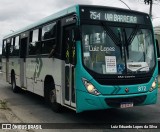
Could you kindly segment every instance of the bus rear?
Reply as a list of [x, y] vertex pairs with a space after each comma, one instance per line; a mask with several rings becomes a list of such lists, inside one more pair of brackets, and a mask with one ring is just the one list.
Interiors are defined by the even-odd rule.
[[121, 9], [104, 7], [92, 6], [79, 6], [80, 28], [81, 36], [81, 40], [76, 42], [77, 63], [75, 68], [76, 70], [75, 74], [76, 90], [76, 108], [77, 112], [80, 112], [88, 110], [94, 110], [112, 108], [124, 108], [143, 105], [155, 104], [157, 99], [158, 83], [158, 66], [157, 64], [155, 44], [152, 25], [148, 14]]

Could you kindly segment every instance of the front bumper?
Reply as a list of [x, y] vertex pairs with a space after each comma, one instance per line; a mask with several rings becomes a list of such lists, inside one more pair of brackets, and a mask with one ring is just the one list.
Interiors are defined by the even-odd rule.
[[77, 90], [77, 96], [78, 94], [76, 108], [77, 113], [90, 110], [99, 110], [111, 108], [120, 108], [120, 103], [125, 102], [133, 102], [133, 105], [136, 106], [144, 105], [155, 104], [157, 100], [157, 97], [158, 89], [153, 90], [155, 91], [149, 92], [149, 91], [145, 93], [136, 94], [124, 95], [101, 95], [97, 96], [90, 94], [89, 93]]

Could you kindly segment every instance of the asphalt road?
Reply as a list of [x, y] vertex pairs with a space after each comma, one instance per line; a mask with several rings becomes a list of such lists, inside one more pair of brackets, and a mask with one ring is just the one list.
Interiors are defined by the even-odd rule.
[[[158, 96], [158, 99], [157, 104], [153, 105], [135, 107], [131, 108], [123, 109], [112, 109], [97, 111], [91, 111], [78, 114], [74, 113], [76, 112], [65, 108], [62, 113], [54, 113], [50, 108], [46, 106], [43, 98], [29, 92], [25, 92], [16, 94], [12, 92], [11, 87], [8, 83], [7, 83], [3, 81], [2, 80], [0, 76], [0, 99], [2, 100], [6, 100], [8, 106], [21, 122], [26, 123], [107, 123], [105, 124], [119, 123], [123, 124], [124, 123], [151, 123], [149, 124], [156, 123], [160, 123], [160, 96]], [[146, 131], [152, 131], [152, 129], [150, 129]], [[143, 129], [139, 130], [143, 132]], [[124, 129], [120, 131], [125, 131]], [[160, 91], [159, 89], [159, 93], [160, 95]]]

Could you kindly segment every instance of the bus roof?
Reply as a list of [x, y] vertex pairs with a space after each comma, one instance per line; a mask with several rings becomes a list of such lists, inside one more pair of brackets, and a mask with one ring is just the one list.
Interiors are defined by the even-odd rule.
[[76, 12], [79, 13], [79, 6], [97, 8], [103, 8], [123, 10], [124, 11], [136, 13], [144, 14], [148, 15], [147, 14], [142, 12], [136, 11], [131, 10], [127, 9], [112, 7], [103, 6], [95, 5], [75, 5], [73, 6], [72, 6], [56, 13], [46, 17], [37, 22], [34, 23], [21, 29], [9, 34], [3, 37], [5, 38], [2, 39], [6, 39], [12, 36], [14, 36], [20, 33], [22, 33], [34, 28], [39, 26], [45, 23], [52, 21], [52, 20], [57, 19], [68, 14]]
[[3, 37], [5, 38], [2, 39], [5, 39], [18, 34], [21, 33], [22, 33], [29, 30], [30, 29], [35, 28], [33, 27], [37, 27], [43, 24], [51, 21], [58, 18], [63, 16], [77, 11], [77, 7], [79, 6], [76, 5], [74, 6], [73, 6], [63, 10], [51, 15], [44, 18], [39, 21], [32, 24], [14, 32]]

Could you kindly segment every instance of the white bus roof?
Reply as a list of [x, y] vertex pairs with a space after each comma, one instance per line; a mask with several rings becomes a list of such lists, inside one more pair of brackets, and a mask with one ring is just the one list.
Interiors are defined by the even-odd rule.
[[[79, 6], [81, 6], [81, 5], [75, 5], [71, 7], [70, 7], [56, 13], [51, 15], [44, 18], [39, 21], [32, 24], [14, 32], [3, 37], [5, 38], [2, 39], [6, 39], [12, 36], [19, 35], [17, 34], [23, 33], [31, 29], [33, 29], [46, 23], [59, 18], [68, 14], [76, 12], [79, 13]], [[108, 8], [115, 9], [113, 8], [118, 9], [125, 11], [129, 11], [137, 13], [140, 13], [147, 14], [142, 12], [130, 10], [121, 8], [109, 7], [107, 7]], [[93, 8], [98, 7], [103, 7], [107, 8], [105, 7], [107, 6], [103, 6], [87, 5], [82, 5], [84, 6], [86, 6], [95, 7]]]
[[12, 33], [5, 36], [4, 37], [3, 39], [5, 39], [18, 34], [21, 33], [26, 32], [24, 31], [28, 31], [28, 30], [41, 25], [43, 24], [51, 21], [58, 18], [71, 13], [74, 12], [78, 11], [76, 10], [77, 6], [73, 6], [71, 7], [70, 7], [61, 11], [46, 17], [37, 22], [34, 23], [26, 27], [16, 31]]

